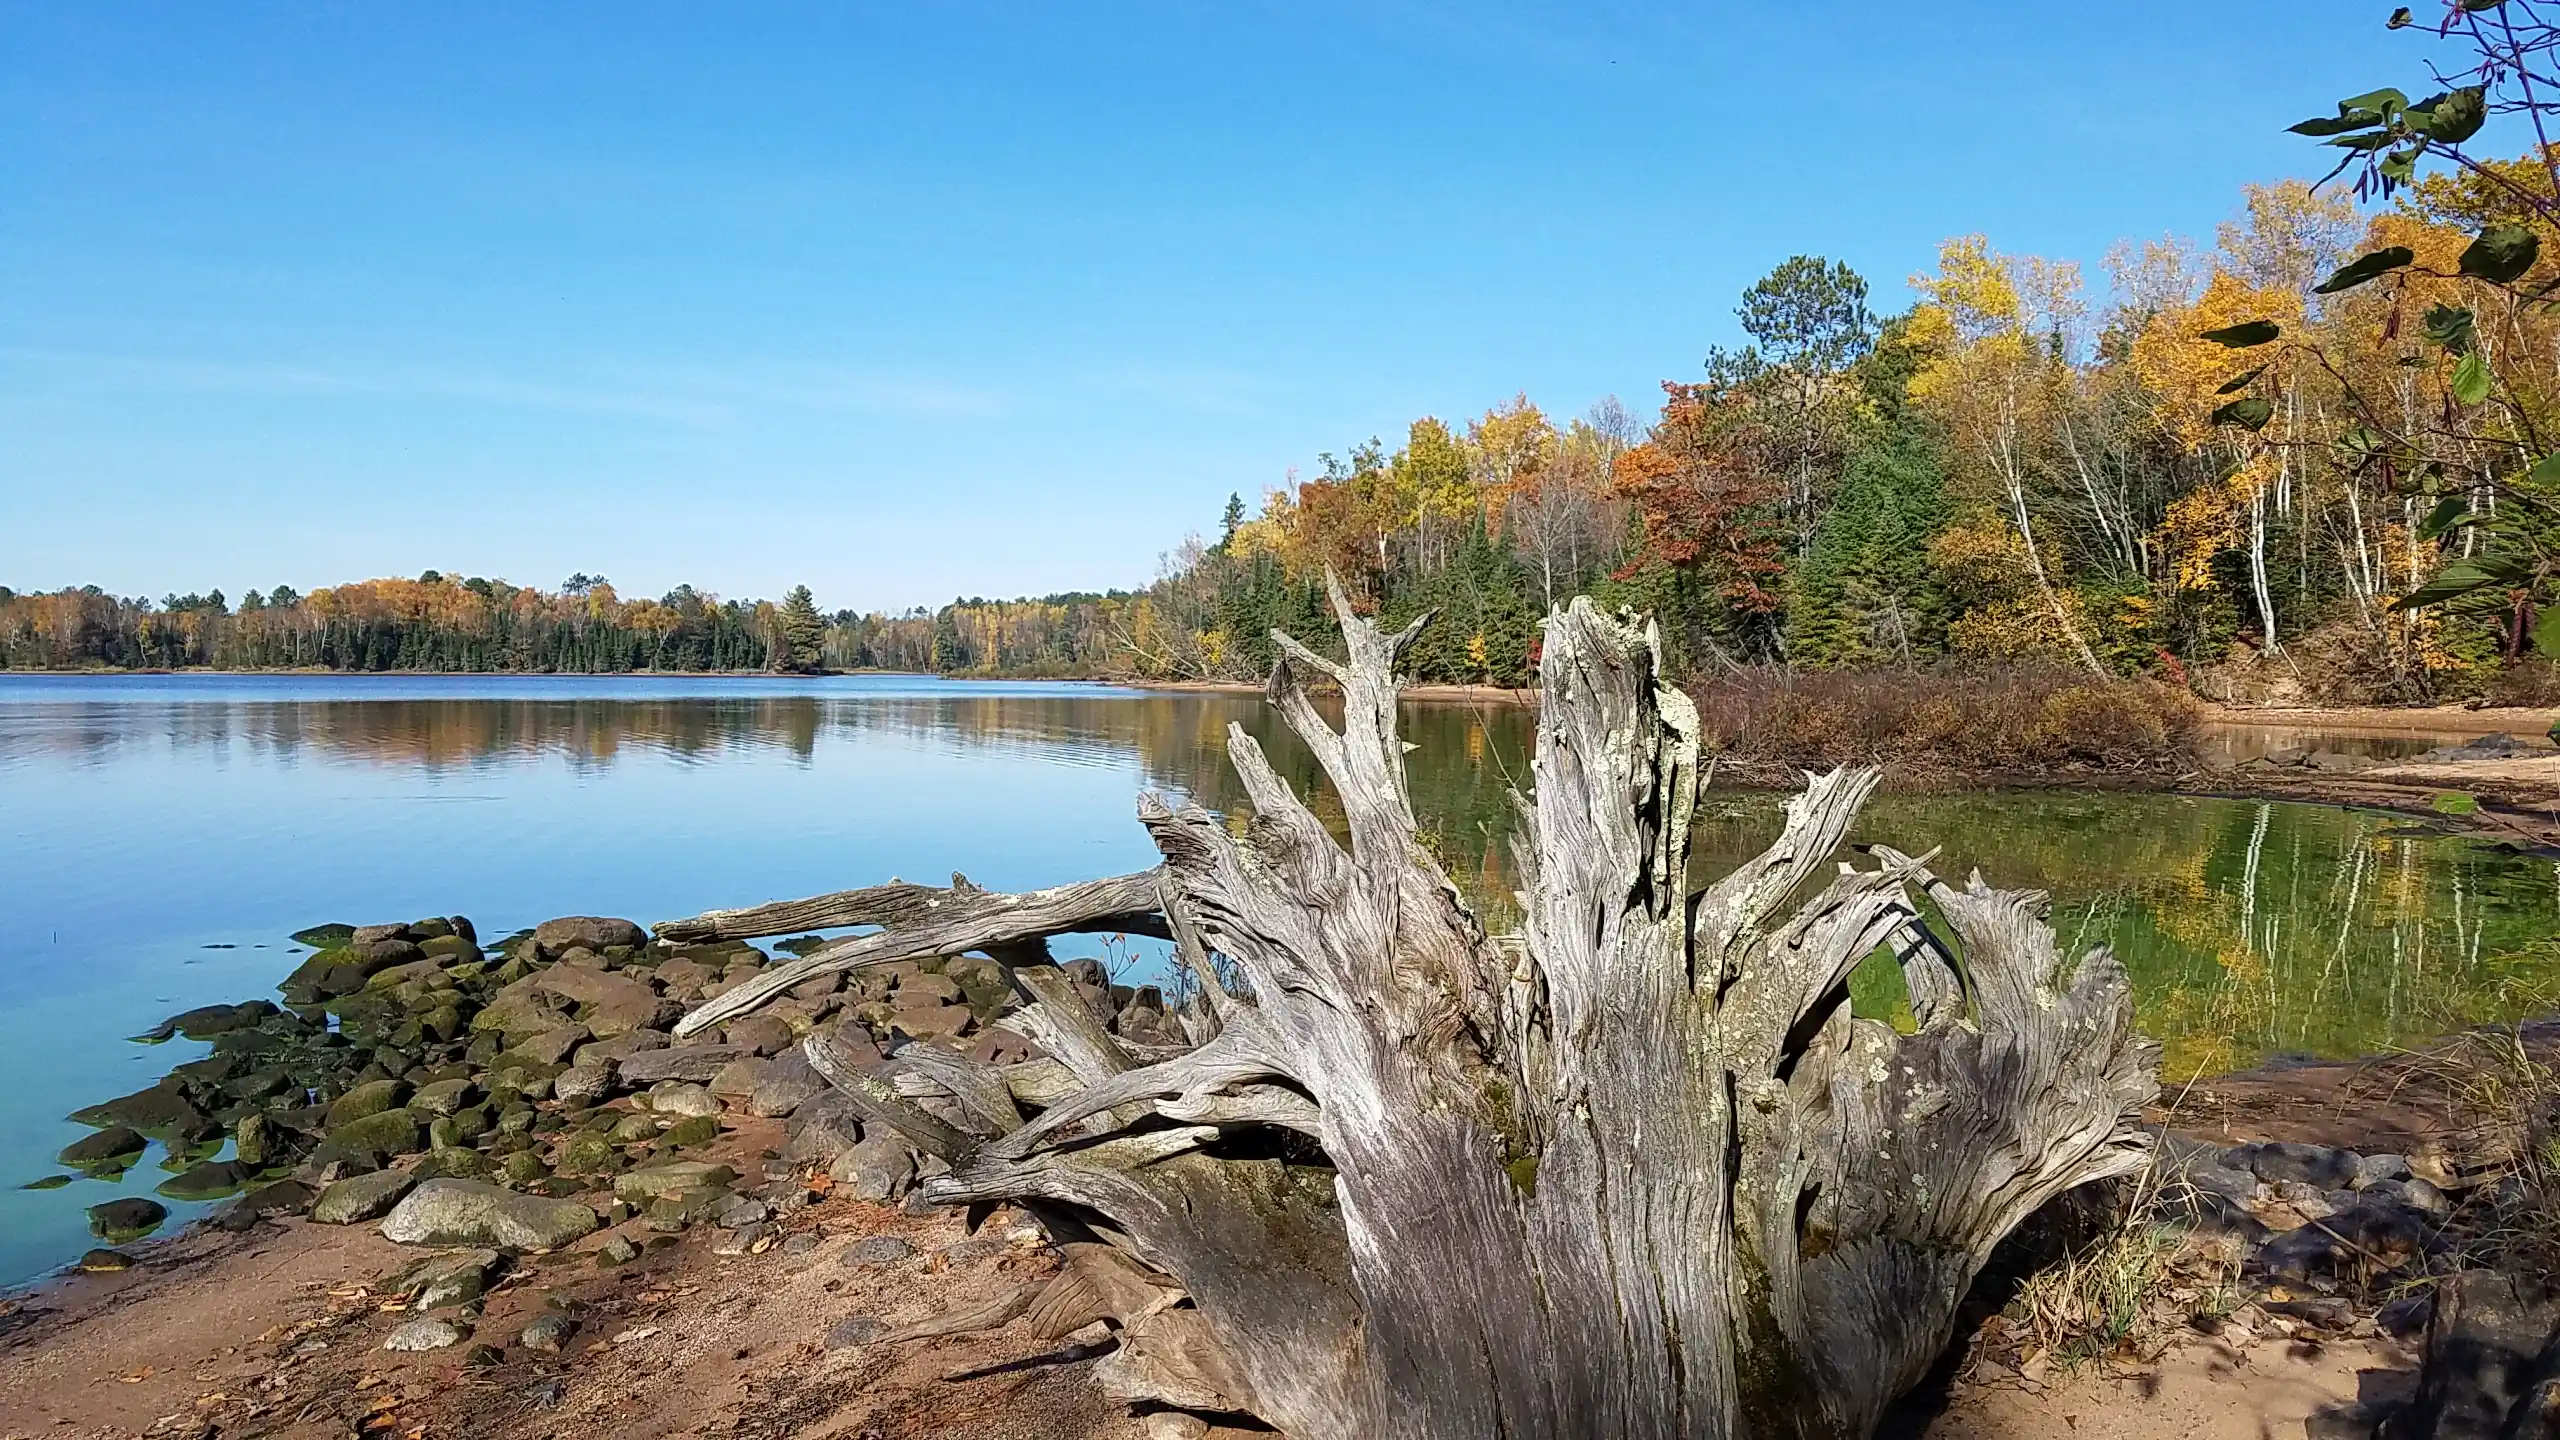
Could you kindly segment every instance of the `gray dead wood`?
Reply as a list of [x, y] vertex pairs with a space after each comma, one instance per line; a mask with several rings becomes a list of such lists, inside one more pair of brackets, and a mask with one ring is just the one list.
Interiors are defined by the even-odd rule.
[[[1127, 932], [1169, 937], [1159, 906], [1157, 872], [1145, 872], [1015, 894], [957, 887], [947, 890], [892, 886], [742, 911], [726, 911], [660, 925], [658, 934], [762, 927], [771, 919], [736, 919], [805, 908], [850, 917], [859, 908], [849, 898], [899, 892], [893, 906], [866, 913], [895, 914], [884, 922], [833, 918], [820, 927], [885, 922], [887, 929], [828, 943], [800, 959], [776, 965], [705, 1002], [677, 1024], [676, 1035], [689, 1036], [750, 1011], [809, 978], [902, 961], [980, 951], [1006, 963], [1022, 944], [1060, 933]], [[770, 934], [773, 930], [753, 928], [742, 933]]]
[[[1221, 817], [1143, 797], [1139, 813], [1165, 859], [1160, 906], [1203, 995], [1195, 1050], [1140, 1054], [1108, 1035], [1052, 970], [1017, 969], [1040, 1003], [1012, 1019], [1056, 1057], [1033, 1068], [874, 1078], [818, 1067], [897, 1127], [926, 1129], [952, 1167], [925, 1188], [946, 1204], [1024, 1203], [1124, 1252], [1165, 1295], [1146, 1315], [1123, 1315], [1108, 1384], [1131, 1400], [1252, 1413], [1299, 1440], [1863, 1437], [1947, 1343], [1957, 1304], [1995, 1245], [2030, 1212], [2066, 1189], [2141, 1166], [2156, 1051], [2134, 1031], [2124, 972], [2104, 950], [2063, 958], [2039, 894], [1942, 881], [1924, 857], [1844, 846], [1877, 775], [1861, 769], [1808, 778], [1770, 848], [1701, 892], [1689, 885], [1689, 838], [1703, 780], [1695, 709], [1665, 681], [1652, 628], [1577, 601], [1547, 622], [1533, 795], [1518, 799], [1523, 935], [1489, 939], [1416, 833], [1396, 726], [1395, 658], [1414, 630], [1391, 636], [1353, 614], [1336, 589], [1347, 663], [1283, 638], [1269, 694], [1341, 797], [1347, 844], [1322, 823], [1239, 727], [1228, 750], [1252, 809], [1240, 835]], [[1847, 976], [1881, 946], [1903, 966], [1919, 1024], [1909, 1036], [1850, 1014]], [[989, 1120], [1015, 1105], [1030, 1116], [998, 1137], [963, 1135], [898, 1098], [911, 1084]], [[1314, 676], [1341, 687], [1344, 724], [1325, 723], [1305, 689]], [[1922, 920], [1912, 889], [1928, 890], [1949, 934]]]

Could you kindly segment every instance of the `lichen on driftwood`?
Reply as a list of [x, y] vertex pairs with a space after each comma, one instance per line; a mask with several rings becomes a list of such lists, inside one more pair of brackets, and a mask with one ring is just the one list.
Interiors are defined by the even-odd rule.
[[[1031, 1086], [945, 1062], [886, 1081], [847, 1073], [811, 1043], [822, 1071], [951, 1166], [926, 1192], [950, 1204], [1018, 1203], [1118, 1257], [1119, 1347], [1100, 1372], [1115, 1393], [1183, 1408], [1247, 1412], [1297, 1437], [1863, 1436], [1946, 1343], [1958, 1302], [1995, 1244], [2035, 1208], [2072, 1186], [2139, 1168], [2156, 1052], [2134, 1032], [2124, 973], [2107, 953], [2060, 957], [2039, 895], [1941, 882], [1922, 860], [1876, 846], [1864, 865], [1832, 863], [1877, 775], [1856, 769], [1808, 779], [1771, 848], [1700, 893], [1690, 890], [1688, 842], [1701, 779], [1695, 710], [1664, 678], [1652, 630], [1577, 601], [1547, 622], [1533, 794], [1519, 799], [1523, 935], [1489, 938], [1416, 834], [1396, 725], [1395, 657], [1415, 631], [1388, 636], [1335, 591], [1349, 660], [1335, 664], [1285, 636], [1269, 694], [1341, 798], [1349, 843], [1339, 842], [1237, 727], [1228, 750], [1253, 807], [1241, 834], [1201, 808], [1139, 802], [1165, 864], [1152, 893], [1187, 968], [1205, 980], [1188, 1052], [1143, 1064], [1030, 963], [1013, 969], [1036, 1003], [1020, 1023], [1073, 1078]], [[1850, 1014], [1847, 977], [1886, 944], [1901, 956], [1918, 1025], [1911, 1035]], [[900, 1085], [947, 1094], [967, 1127], [936, 1120], [899, 1097]], [[1320, 674], [1342, 690], [1343, 727], [1322, 719], [1305, 685]], [[914, 954], [896, 926], [849, 945]], [[1028, 958], [1011, 934], [978, 941], [999, 959]], [[1923, 921], [1913, 887], [1934, 898], [1942, 932]]]

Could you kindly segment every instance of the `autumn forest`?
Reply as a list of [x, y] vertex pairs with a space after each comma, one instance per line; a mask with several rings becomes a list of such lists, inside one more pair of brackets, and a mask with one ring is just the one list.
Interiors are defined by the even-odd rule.
[[[1789, 258], [1739, 297], [1743, 347], [1711, 352], [1693, 378], [1666, 382], [1650, 420], [1612, 398], [1572, 418], [1515, 395], [1466, 420], [1416, 419], [1396, 438], [1357, 441], [1250, 507], [1238, 496], [1141, 591], [955, 602], [899, 614], [824, 613], [804, 586], [773, 602], [725, 600], [684, 587], [650, 600], [584, 574], [551, 591], [454, 574], [146, 601], [84, 589], [0, 596], [0, 666], [469, 671], [901, 670], [986, 675], [1252, 679], [1270, 668], [1272, 627], [1319, 635], [1326, 571], [1392, 623], [1429, 608], [1441, 617], [1408, 657], [1419, 680], [1519, 686], [1532, 675], [1541, 616], [1575, 593], [1653, 611], [1682, 672], [2046, 666], [2161, 678], [2227, 695], [2292, 694], [2343, 703], [2551, 694], [2560, 630], [2542, 563], [2483, 560], [2488, 537], [2539, 558], [2560, 479], [2512, 458], [2549, 452], [2560, 429], [2560, 325], [2531, 296], [2560, 263], [2492, 285], [2467, 258], [2484, 226], [2547, 230], [2560, 167], [2541, 153], [2417, 180], [2375, 212], [2340, 190], [2287, 182], [2248, 189], [2210, 247], [2176, 238], [2123, 242], [2091, 276], [2078, 263], [2002, 253], [1980, 235], [1951, 239], [1910, 283], [1918, 303], [1879, 317], [1869, 281], [1833, 260]], [[2341, 273], [2377, 253], [2400, 258], [2376, 284]]]

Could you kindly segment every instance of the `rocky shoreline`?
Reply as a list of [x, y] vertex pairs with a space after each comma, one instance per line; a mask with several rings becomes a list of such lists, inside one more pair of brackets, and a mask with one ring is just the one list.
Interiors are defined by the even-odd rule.
[[[372, 1256], [372, 1274], [338, 1282], [322, 1311], [283, 1324], [256, 1353], [267, 1368], [321, 1374], [359, 1349], [472, 1376], [477, 1418], [461, 1427], [426, 1394], [384, 1413], [445, 1416], [422, 1433], [495, 1433], [496, 1415], [542, 1434], [577, 1365], [641, 1353], [632, 1295], [661, 1294], [668, 1270], [751, 1260], [797, 1275], [816, 1264], [918, 1281], [897, 1300], [924, 1317], [842, 1312], [802, 1340], [798, 1363], [852, 1367], [875, 1390], [918, 1343], [951, 1345], [973, 1297], [998, 1282], [1060, 1302], [1028, 1338], [1041, 1368], [1075, 1366], [1081, 1394], [1108, 1387], [1109, 1320], [1071, 1303], [1082, 1278], [1030, 1216], [1000, 1215], [967, 1237], [910, 1193], [936, 1163], [860, 1117], [804, 1060], [799, 1043], [818, 1030], [928, 1112], [951, 1106], [909, 1047], [957, 1049], [1035, 1094], [1053, 1063], [1001, 1021], [1017, 1002], [1000, 966], [974, 959], [912, 961], [806, 980], [754, 1013], [679, 1041], [679, 1017], [810, 945], [672, 944], [625, 920], [569, 916], [483, 946], [468, 919], [302, 931], [316, 948], [280, 986], [280, 998], [191, 1010], [136, 1038], [209, 1044], [154, 1085], [74, 1113], [96, 1132], [62, 1151], [63, 1176], [120, 1174], [160, 1146], [169, 1199], [229, 1202], [176, 1240], [137, 1247], [167, 1212], [133, 1196], [91, 1208], [100, 1245], [78, 1267], [108, 1287], [153, 1278], [182, 1295], [196, 1282], [185, 1272], [226, 1243]], [[1960, 1406], [1992, 1392], [2042, 1393], [2075, 1364], [2156, 1364], [2173, 1343], [2469, 1344], [2529, 1366], [2552, 1318], [2494, 1287], [2501, 1243], [2534, 1223], [2540, 1199], [2505, 1156], [2476, 1145], [2312, 1143], [2272, 1131], [2232, 1143], [2231, 1109], [2208, 1125], [2160, 1115], [2159, 1165], [2123, 1204], [2175, 1242], [2147, 1271], [2144, 1324], [2057, 1329], [2019, 1320], [2021, 1301], [2080, 1240], [2042, 1236], [2015, 1295], [1981, 1314], [1948, 1358], [1933, 1403]], [[275, 1423], [281, 1407], [336, 1404], [305, 1389], [243, 1389], [116, 1435], [305, 1433]], [[1094, 961], [1063, 966], [1093, 1015], [1138, 1048], [1182, 1043], [1161, 992], [1113, 984]], [[71, 1344], [93, 1299], [40, 1292], [0, 1317], [0, 1353]], [[1078, 1434], [1206, 1435], [1216, 1416], [1092, 1418]], [[2327, 1434], [2371, 1433], [2383, 1415], [2339, 1406]], [[332, 1411], [333, 1434], [396, 1433]]]

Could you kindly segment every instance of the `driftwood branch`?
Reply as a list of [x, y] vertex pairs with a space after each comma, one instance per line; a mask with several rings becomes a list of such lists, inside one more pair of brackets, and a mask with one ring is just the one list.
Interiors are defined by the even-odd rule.
[[[811, 1060], [865, 1110], [951, 1162], [925, 1193], [945, 1203], [1022, 1202], [1079, 1222], [1128, 1263], [1114, 1271], [1144, 1313], [1059, 1290], [1056, 1315], [1097, 1313], [1121, 1330], [1106, 1383], [1132, 1401], [1252, 1414], [1298, 1438], [1862, 1437], [1947, 1342], [1959, 1300], [1994, 1246], [2036, 1207], [2073, 1186], [2138, 1167], [2156, 1052], [2133, 1029], [2126, 977], [2107, 952], [2061, 956], [2039, 894], [1942, 881], [1927, 855], [1845, 847], [1877, 775], [1854, 769], [1808, 779], [1769, 849], [1700, 891], [1690, 884], [1689, 836], [1704, 779], [1695, 710], [1664, 678], [1652, 629], [1577, 602], [1547, 622], [1533, 794], [1518, 799], [1523, 935], [1490, 939], [1415, 833], [1396, 721], [1395, 659], [1414, 631], [1389, 636], [1358, 616], [1333, 585], [1346, 662], [1282, 637], [1269, 694], [1341, 798], [1345, 844], [1236, 729], [1228, 751], [1252, 806], [1241, 835], [1220, 816], [1142, 796], [1139, 813], [1166, 862], [1107, 903], [1158, 913], [1204, 993], [1192, 1051], [1168, 1056], [1121, 1043], [1031, 947], [1018, 905], [1003, 923], [905, 919], [836, 953], [870, 955], [963, 939], [1005, 961], [1035, 1004], [1009, 1019], [1051, 1057], [995, 1070], [913, 1051], [890, 1078], [851, 1072], [813, 1036]], [[1880, 950], [1902, 964], [1920, 1025], [1909, 1035], [1850, 1013], [1847, 976]], [[990, 1136], [967, 1135], [912, 1106], [905, 1094], [951, 1096]], [[1342, 688], [1339, 730], [1308, 699], [1310, 673]], [[1922, 916], [1912, 889], [1926, 888], [1949, 934]], [[950, 896], [954, 915], [1000, 898]]]
[[[899, 899], [901, 917], [875, 933], [834, 941], [797, 960], [777, 965], [704, 1003], [678, 1023], [676, 1035], [687, 1036], [747, 1013], [809, 978], [908, 960], [979, 951], [1005, 962], [1008, 947], [1066, 932], [1126, 932], [1171, 937], [1158, 908], [1157, 873], [1145, 872], [1015, 894], [988, 892], [973, 887], [923, 891], [928, 900]], [[823, 908], [837, 901], [901, 888], [895, 886], [743, 911], [715, 912], [691, 921], [667, 922], [659, 931], [763, 925], [766, 921], [722, 919], [798, 907]], [[828, 913], [850, 913], [851, 905]], [[865, 923], [846, 919], [833, 924]]]

